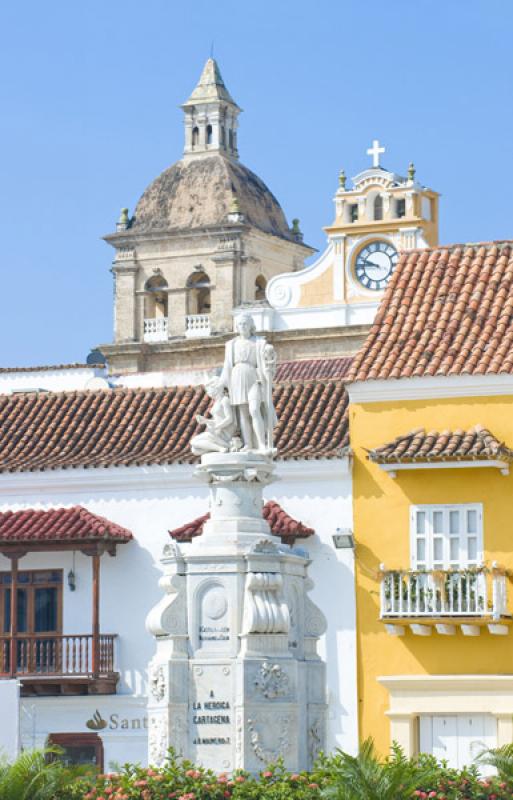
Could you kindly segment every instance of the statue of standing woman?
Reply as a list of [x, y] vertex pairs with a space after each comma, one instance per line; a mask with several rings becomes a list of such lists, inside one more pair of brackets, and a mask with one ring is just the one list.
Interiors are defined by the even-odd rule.
[[277, 420], [272, 398], [272, 383], [276, 368], [276, 355], [273, 347], [262, 337], [257, 337], [254, 323], [250, 314], [240, 314], [235, 321], [235, 326], [238, 336], [226, 343], [224, 366], [220, 378], [220, 383], [227, 388], [230, 404], [234, 410], [243, 443], [243, 450], [257, 450], [268, 455], [273, 455], [272, 432]]

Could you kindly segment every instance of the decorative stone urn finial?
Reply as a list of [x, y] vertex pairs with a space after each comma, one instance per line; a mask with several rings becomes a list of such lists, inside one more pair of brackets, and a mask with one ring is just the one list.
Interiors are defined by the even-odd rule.
[[415, 178], [415, 172], [416, 174], [415, 166], [413, 162], [409, 162], [408, 173], [408, 177], [409, 181], [413, 182]]
[[339, 174], [339, 186], [341, 190], [345, 191], [346, 187], [346, 175], [344, 170], [341, 170]]
[[233, 195], [230, 205], [229, 209], [229, 213], [234, 213], [239, 214], [240, 212], [240, 204], [238, 199], [236, 195]]
[[128, 208], [122, 208], [119, 219], [115, 228], [119, 231], [128, 229], [130, 223], [129, 216], [129, 212]]
[[293, 218], [292, 223], [291, 232], [294, 239], [299, 242], [303, 242], [303, 234], [300, 228], [300, 220], [297, 218]]
[[230, 203], [227, 217], [230, 222], [244, 222], [244, 215], [241, 211], [240, 204], [238, 197], [233, 193]]

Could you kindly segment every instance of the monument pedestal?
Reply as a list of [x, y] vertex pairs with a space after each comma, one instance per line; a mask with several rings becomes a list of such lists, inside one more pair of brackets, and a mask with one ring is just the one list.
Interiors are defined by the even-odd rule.
[[308, 557], [299, 549], [292, 549], [273, 536], [262, 514], [262, 488], [272, 480], [273, 460], [254, 452], [204, 454], [196, 475], [210, 485], [210, 518], [201, 536], [180, 548], [173, 542], [166, 546], [162, 560], [164, 574], [159, 583], [166, 595], [148, 615], [147, 628], [156, 638], [156, 653], [150, 665], [149, 718], [149, 763], [161, 765], [170, 746], [187, 759], [220, 772], [242, 768], [256, 772], [281, 756], [287, 769], [295, 771], [308, 768], [325, 743], [326, 699], [325, 666], [317, 654], [317, 643], [326, 626], [323, 615], [309, 598]]

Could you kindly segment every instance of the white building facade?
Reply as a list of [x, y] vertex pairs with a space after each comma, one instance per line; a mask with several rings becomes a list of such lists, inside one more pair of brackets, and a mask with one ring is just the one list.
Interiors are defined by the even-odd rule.
[[[114, 688], [89, 689], [89, 693], [77, 694], [75, 676], [64, 667], [64, 657], [45, 664], [40, 655], [28, 676], [22, 656], [17, 653], [19, 672], [13, 670], [21, 688], [19, 735], [22, 748], [40, 747], [50, 740], [64, 745], [78, 761], [96, 759], [106, 769], [129, 760], [147, 763], [147, 722], [148, 664], [154, 652], [154, 639], [145, 629], [145, 617], [161, 596], [158, 582], [161, 571], [159, 559], [172, 531], [208, 511], [207, 488], [194, 478], [192, 463], [147, 464], [131, 466], [84, 467], [7, 472], [0, 474], [0, 540], [3, 514], [24, 511], [81, 508], [132, 533], [133, 540], [117, 545], [114, 558], [105, 553], [100, 559], [100, 636], [114, 636], [113, 672], [119, 677]], [[338, 458], [298, 458], [277, 461], [277, 480], [266, 499], [276, 500], [291, 518], [314, 530], [315, 534], [294, 543], [308, 551], [312, 562], [310, 573], [315, 585], [310, 596], [327, 617], [328, 625], [321, 649], [328, 666], [329, 746], [354, 751], [357, 746], [356, 652], [353, 550], [334, 548], [333, 535], [339, 529], [350, 529], [352, 520], [350, 456], [342, 451]], [[93, 575], [90, 556], [82, 553], [80, 540], [70, 550], [28, 551], [19, 557], [18, 576], [60, 572], [62, 579], [61, 623], [59, 635], [66, 641], [92, 634]], [[110, 388], [91, 391], [63, 393], [40, 392], [40, 402], [116, 397], [124, 389]], [[30, 392], [3, 396], [13, 405], [30, 403], [36, 395]], [[0, 558], [0, 574], [8, 575], [12, 564], [4, 554]], [[31, 376], [44, 388], [45, 372]], [[301, 392], [299, 384], [290, 382], [286, 392]], [[102, 426], [106, 413], [97, 414], [96, 426]], [[24, 631], [18, 631], [18, 642], [24, 642]], [[8, 625], [4, 625], [4, 638], [9, 636]], [[304, 384], [309, 390], [320, 382]]]

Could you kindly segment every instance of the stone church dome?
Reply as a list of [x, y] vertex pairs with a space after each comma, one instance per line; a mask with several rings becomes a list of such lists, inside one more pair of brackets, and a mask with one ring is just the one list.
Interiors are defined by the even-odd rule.
[[221, 153], [210, 153], [204, 157], [179, 161], [162, 173], [146, 190], [137, 204], [131, 228], [136, 231], [155, 231], [161, 229], [191, 229], [224, 224], [233, 205], [234, 198], [238, 201], [238, 210], [246, 222], [267, 233], [293, 240], [284, 214], [277, 200], [261, 179], [245, 166], [229, 159]]
[[229, 215], [235, 212], [236, 221], [242, 220], [266, 233], [297, 242], [297, 238], [291, 232], [279, 203], [264, 183], [252, 172], [238, 161], [237, 131], [240, 109], [226, 88], [218, 66], [213, 58], [208, 58], [197, 86], [182, 107], [184, 111], [185, 145], [183, 158], [165, 171], [147, 188], [139, 201], [130, 228], [140, 232], [162, 230], [188, 230], [227, 224]]

